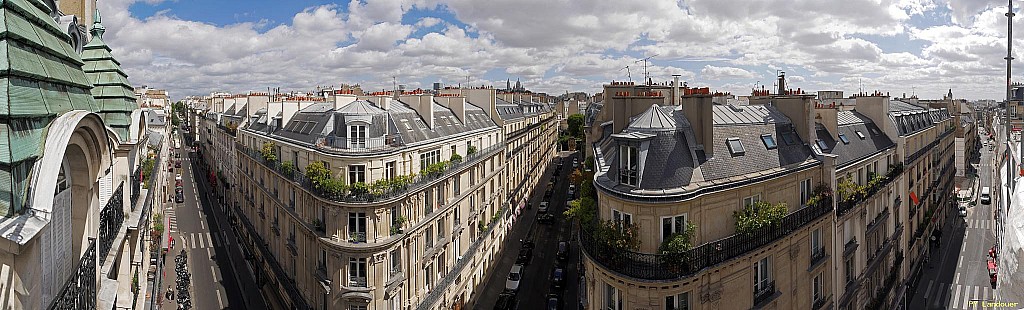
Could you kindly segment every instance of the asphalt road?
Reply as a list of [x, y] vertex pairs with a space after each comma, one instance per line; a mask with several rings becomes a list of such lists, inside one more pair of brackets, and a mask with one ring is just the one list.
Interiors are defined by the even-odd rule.
[[[968, 209], [966, 218], [962, 218], [955, 212], [950, 212], [952, 217], [943, 229], [943, 234], [938, 251], [933, 247], [929, 264], [917, 285], [917, 291], [908, 305], [908, 309], [982, 309], [980, 305], [972, 304], [972, 301], [992, 301], [994, 296], [993, 288], [989, 280], [986, 262], [989, 248], [993, 246], [995, 241], [994, 233], [993, 206], [980, 203], [980, 199], [976, 199]], [[993, 152], [983, 145], [978, 169], [980, 186], [978, 186], [975, 196], [980, 195], [980, 188], [993, 185], [992, 173], [994, 168], [992, 164]]]
[[[542, 179], [528, 201], [534, 207], [524, 210], [514, 225], [512, 233], [505, 239], [506, 243], [493, 267], [488, 272], [475, 299], [475, 309], [493, 309], [500, 295], [504, 290], [508, 274], [518, 257], [521, 246], [520, 240], [533, 240], [535, 244], [532, 260], [525, 268], [517, 295], [518, 309], [546, 309], [548, 295], [553, 294], [560, 298], [563, 309], [574, 309], [578, 299], [578, 271], [579, 255], [578, 248], [572, 240], [572, 228], [562, 213], [566, 208], [569, 183], [567, 179], [572, 170], [572, 157], [577, 153], [561, 153], [543, 172]], [[555, 215], [553, 223], [543, 224], [536, 221], [538, 214], [538, 206], [541, 201], [549, 201], [550, 205], [549, 213]], [[566, 274], [565, 283], [562, 288], [552, 287], [551, 275], [556, 266], [564, 266]], [[551, 198], [544, 200], [544, 194], [547, 189], [547, 182], [551, 180], [557, 166], [557, 161], [564, 159], [564, 165], [559, 174], [554, 177], [554, 188]], [[558, 262], [556, 255], [559, 241], [567, 241], [570, 250], [566, 260], [562, 263]]]

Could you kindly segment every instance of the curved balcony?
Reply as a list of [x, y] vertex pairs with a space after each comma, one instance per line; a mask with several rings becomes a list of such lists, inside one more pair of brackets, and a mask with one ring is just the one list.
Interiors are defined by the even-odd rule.
[[741, 256], [780, 239], [818, 219], [832, 210], [832, 199], [824, 199], [817, 204], [806, 207], [789, 214], [776, 225], [763, 228], [750, 234], [737, 234], [718, 240], [705, 243], [679, 255], [650, 254], [619, 250], [598, 240], [589, 234], [579, 234], [578, 242], [589, 259], [603, 268], [627, 277], [644, 280], [673, 280], [693, 275], [705, 269]]
[[66, 281], [63, 287], [50, 303], [47, 309], [51, 310], [76, 309], [95, 309], [97, 305], [96, 301], [98, 289], [96, 285], [96, 239], [90, 238], [88, 246], [77, 265], [76, 270]]

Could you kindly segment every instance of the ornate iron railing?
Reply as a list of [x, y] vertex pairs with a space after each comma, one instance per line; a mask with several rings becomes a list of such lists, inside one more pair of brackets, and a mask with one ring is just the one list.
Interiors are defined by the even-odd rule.
[[902, 173], [903, 168], [902, 164], [897, 164], [890, 167], [888, 173], [879, 181], [872, 185], [867, 187], [863, 193], [853, 193], [848, 199], [839, 201], [836, 207], [837, 216], [841, 216], [878, 192], [890, 184]]
[[282, 268], [271, 251], [267, 246], [264, 240], [250, 221], [247, 216], [243, 215], [238, 217], [240, 218], [249, 235], [257, 238], [253, 242], [260, 253], [260, 257], [270, 266], [273, 271], [278, 283], [283, 287], [287, 294], [293, 305], [292, 309], [305, 310], [312, 309], [301, 294], [296, 286], [295, 282], [291, 278], [287, 272]]
[[632, 278], [650, 280], [670, 280], [690, 276], [704, 269], [743, 255], [749, 252], [778, 240], [803, 227], [812, 221], [820, 218], [832, 210], [832, 202], [830, 198], [825, 198], [815, 205], [806, 207], [789, 214], [777, 224], [762, 228], [750, 234], [737, 234], [718, 240], [705, 243], [679, 255], [653, 254], [624, 251], [597, 239], [591, 234], [580, 234], [578, 239], [585, 254], [595, 262], [607, 269]]
[[141, 173], [141, 166], [135, 169], [131, 176], [130, 181], [131, 190], [130, 201], [133, 212], [138, 204], [138, 199], [140, 195], [141, 183], [140, 179]]
[[811, 252], [810, 265], [813, 265], [817, 263], [821, 260], [825, 258], [825, 247], [821, 246], [815, 249], [811, 249]]
[[774, 281], [770, 281], [763, 287], [759, 289], [755, 289], [753, 302], [755, 306], [760, 304], [764, 302], [775, 293], [775, 285]]
[[78, 263], [75, 273], [67, 280], [60, 291], [51, 302], [47, 309], [52, 310], [61, 310], [96, 309], [97, 302], [96, 255], [96, 239], [90, 238], [88, 242], [88, 247]]
[[123, 181], [107, 202], [106, 206], [100, 211], [99, 243], [99, 253], [100, 265], [104, 264], [107, 255], [112, 246], [124, 220], [123, 199]]
[[[477, 238], [468, 248], [460, 260], [455, 263], [443, 279], [435, 285], [435, 289], [431, 290], [429, 294], [425, 297], [416, 308], [418, 310], [424, 310], [433, 309], [436, 303], [443, 297], [445, 293], [451, 291], [447, 288], [453, 282], [460, 277], [464, 268], [472, 261], [483, 242], [487, 238]], [[498, 225], [488, 225], [486, 229], [477, 234], [482, 236], [487, 234]], [[497, 213], [502, 219], [507, 215], [508, 207], [505, 208]]]
[[438, 180], [443, 180], [496, 154], [505, 148], [505, 143], [500, 143], [466, 156], [459, 162], [450, 164], [445, 170], [439, 173], [417, 174], [406, 184], [382, 189], [371, 189], [361, 193], [351, 191], [345, 192], [333, 192], [319, 186], [301, 173], [296, 173], [295, 167], [290, 169], [283, 167], [279, 161], [268, 161], [256, 150], [250, 149], [240, 143], [236, 143], [236, 149], [250, 157], [254, 160], [261, 163], [266, 167], [281, 174], [284, 178], [297, 183], [309, 192], [328, 200], [339, 202], [360, 203], [365, 203], [381, 201], [399, 197], [408, 193], [415, 193], [420, 189], [434, 184]]

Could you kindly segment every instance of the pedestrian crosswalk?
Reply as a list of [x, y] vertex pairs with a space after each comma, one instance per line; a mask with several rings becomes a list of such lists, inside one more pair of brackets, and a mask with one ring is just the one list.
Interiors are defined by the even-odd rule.
[[995, 221], [993, 220], [987, 220], [967, 219], [968, 228], [985, 229], [994, 229]]
[[965, 285], [959, 284], [937, 283], [930, 279], [925, 294], [925, 299], [929, 304], [926, 308], [933, 309], [983, 309], [981, 301], [991, 301], [995, 298], [993, 289], [989, 286], [981, 285]]
[[202, 233], [182, 233], [180, 237], [183, 247], [191, 249], [198, 249], [213, 248], [213, 238], [209, 232], [204, 232]]
[[177, 227], [176, 216], [175, 211], [173, 206], [168, 206], [165, 211], [164, 213], [168, 220], [168, 227], [169, 231], [173, 233], [177, 232]]

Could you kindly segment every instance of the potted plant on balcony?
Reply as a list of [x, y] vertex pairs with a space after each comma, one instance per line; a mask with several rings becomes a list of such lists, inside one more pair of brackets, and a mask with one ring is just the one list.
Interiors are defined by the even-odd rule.
[[356, 182], [351, 185], [349, 193], [352, 195], [364, 195], [368, 193], [369, 193], [369, 187], [366, 183], [360, 182]]
[[477, 152], [477, 148], [476, 147], [471, 145], [467, 149], [467, 155], [471, 155]]
[[312, 221], [314, 229], [315, 230], [319, 232], [325, 232], [326, 228], [325, 229], [325, 224], [322, 220], [318, 219], [315, 219]]
[[260, 151], [261, 155], [266, 162], [271, 163], [275, 162], [277, 159], [275, 143], [271, 142], [264, 142]]
[[281, 165], [281, 169], [283, 174], [290, 178], [293, 177], [294, 169], [295, 167], [293, 162], [291, 161], [284, 161]]
[[737, 233], [746, 235], [750, 235], [761, 230], [762, 228], [771, 227], [779, 223], [780, 220], [785, 217], [787, 210], [786, 204], [782, 202], [774, 204], [764, 201], [759, 201], [746, 206], [743, 210], [734, 212], [734, 216], [737, 220], [736, 229]]
[[450, 162], [454, 164], [456, 164], [462, 162], [463, 159], [462, 156], [457, 153], [453, 153], [450, 159]]
[[685, 229], [682, 233], [676, 233], [665, 239], [659, 247], [659, 254], [661, 254], [663, 262], [667, 268], [686, 269], [690, 266], [685, 265], [689, 261], [688, 253], [692, 247], [692, 241], [695, 234], [696, 225], [692, 223], [687, 223]]

